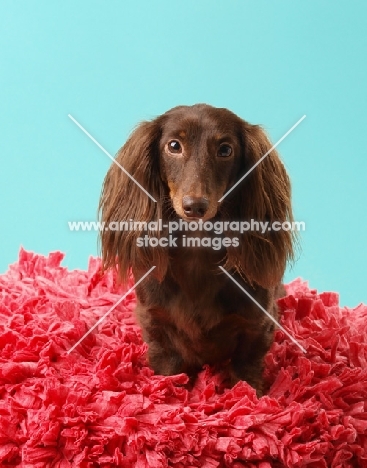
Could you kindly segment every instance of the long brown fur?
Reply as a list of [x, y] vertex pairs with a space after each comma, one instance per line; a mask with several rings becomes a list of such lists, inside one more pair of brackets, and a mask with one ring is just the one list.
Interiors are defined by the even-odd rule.
[[[276, 301], [287, 261], [293, 257], [293, 236], [292, 231], [246, 232], [241, 235], [235, 231], [218, 236], [212, 233], [173, 232], [178, 239], [177, 247], [137, 247], [137, 239], [145, 236], [147, 232], [109, 229], [100, 233], [104, 268], [117, 267], [121, 280], [125, 283], [131, 268], [136, 281], [152, 266], [157, 267], [137, 288], [137, 305], [136, 312], [149, 348], [149, 362], [157, 374], [169, 375], [184, 372], [194, 375], [206, 364], [229, 369], [231, 384], [243, 379], [256, 388], [258, 395], [262, 394], [263, 359], [273, 340], [274, 324], [219, 268], [220, 264], [270, 313], [277, 319]], [[139, 125], [119, 152], [116, 161], [157, 200], [156, 204], [114, 163], [109, 170], [104, 182], [100, 203], [101, 220], [107, 224], [123, 221], [170, 221], [198, 219], [216, 221], [292, 221], [290, 183], [285, 169], [275, 149], [219, 204], [219, 200], [272, 146], [261, 127], [250, 124], [226, 109], [199, 104], [192, 106], [179, 106], [154, 119]], [[181, 247], [182, 235], [200, 237], [239, 237], [239, 245], [215, 250], [209, 247]], [[205, 202], [205, 209], [192, 219], [185, 210], [184, 197]], [[223, 143], [231, 146], [232, 152], [229, 157], [222, 157], [217, 150]], [[168, 143], [173, 140], [179, 142], [182, 150], [181, 154], [172, 154]], [[167, 236], [166, 232], [150, 232], [154, 236]]]

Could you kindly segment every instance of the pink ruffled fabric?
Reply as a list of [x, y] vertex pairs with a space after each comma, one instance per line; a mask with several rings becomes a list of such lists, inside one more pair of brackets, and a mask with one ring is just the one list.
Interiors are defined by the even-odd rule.
[[147, 364], [145, 356], [146, 348], [133, 315], [135, 296], [132, 292], [72, 353], [66, 352], [115, 304], [125, 291], [118, 287], [113, 272], [100, 275], [100, 259], [91, 259], [88, 271], [69, 271], [59, 265], [64, 255], [58, 252], [45, 257], [21, 250], [19, 260], [0, 280], [0, 466], [25, 467], [135, 467], [139, 468], [188, 467], [308, 468], [367, 467], [367, 306], [361, 305], [354, 309], [339, 308], [337, 293], [318, 293], [298, 279], [287, 286], [288, 296], [280, 301], [283, 326], [308, 350], [306, 355], [278, 329], [274, 343], [266, 358], [265, 378], [271, 390], [259, 400], [250, 386], [241, 381], [232, 389], [223, 388], [220, 377], [204, 368], [191, 392], [186, 388], [187, 376], [183, 374], [170, 377], [155, 376]]

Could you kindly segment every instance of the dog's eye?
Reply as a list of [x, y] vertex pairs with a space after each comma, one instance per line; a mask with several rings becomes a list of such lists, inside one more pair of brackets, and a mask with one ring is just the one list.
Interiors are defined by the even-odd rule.
[[168, 143], [168, 148], [171, 153], [180, 153], [182, 152], [182, 148], [180, 143], [176, 140], [173, 140]]
[[218, 156], [223, 157], [229, 157], [232, 153], [232, 149], [230, 145], [226, 144], [221, 144], [218, 151]]

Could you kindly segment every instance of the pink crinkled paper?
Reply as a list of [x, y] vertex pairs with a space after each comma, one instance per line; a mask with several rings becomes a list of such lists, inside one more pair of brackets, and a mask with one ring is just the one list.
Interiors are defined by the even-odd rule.
[[223, 387], [220, 377], [205, 367], [191, 391], [186, 385], [188, 377], [184, 374], [168, 377], [155, 375], [146, 362], [146, 348], [134, 317], [135, 296], [133, 292], [71, 353], [66, 353], [127, 291], [118, 286], [113, 272], [100, 273], [100, 259], [91, 259], [87, 271], [69, 271], [60, 265], [64, 254], [57, 252], [46, 257], [21, 250], [19, 259], [0, 280], [0, 466], [25, 467], [136, 467], [141, 468], [180, 467], [241, 467], [278, 468], [367, 467], [367, 307], [363, 305], [353, 309], [339, 307], [337, 293], [318, 293], [299, 279], [287, 285], [288, 296], [279, 301], [282, 314], [281, 323], [307, 351], [306, 355], [278, 329], [275, 341], [266, 358], [265, 378], [269, 388], [268, 394], [259, 399], [247, 383], [241, 382], [231, 389]]

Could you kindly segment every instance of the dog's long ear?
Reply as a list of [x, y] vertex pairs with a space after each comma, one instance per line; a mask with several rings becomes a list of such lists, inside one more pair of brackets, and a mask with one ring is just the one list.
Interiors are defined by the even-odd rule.
[[[105, 178], [99, 204], [100, 220], [106, 225], [100, 236], [103, 264], [104, 268], [118, 266], [119, 276], [123, 283], [127, 281], [130, 268], [132, 268], [136, 279], [155, 265], [156, 267], [152, 274], [160, 279], [164, 276], [168, 260], [166, 252], [160, 247], [146, 247], [137, 245], [138, 238], [150, 233], [143, 230], [143, 225], [135, 225], [136, 229], [131, 230], [131, 223], [148, 223], [162, 218], [162, 200], [165, 194], [165, 189], [161, 180], [159, 169], [159, 142], [161, 131], [159, 120], [157, 119], [151, 122], [143, 122], [134, 131], [126, 143], [117, 154], [116, 163], [112, 164]], [[119, 166], [125, 169], [156, 201], [155, 203]]]
[[[281, 229], [277, 231], [268, 229], [273, 227], [272, 223], [277, 222], [281, 224], [286, 221], [293, 222], [291, 202], [291, 190], [289, 178], [277, 153], [274, 148], [233, 191], [233, 195], [227, 202], [230, 212], [241, 221], [249, 221], [268, 222], [267, 230], [263, 233], [259, 231], [249, 231], [241, 235], [239, 247], [228, 248], [227, 267], [234, 268], [241, 272], [250, 283], [255, 283], [263, 287], [273, 286], [281, 281], [287, 261], [293, 258], [293, 246], [294, 236], [291, 230]], [[242, 121], [242, 144], [243, 150], [241, 176], [254, 166], [272, 147], [270, 142], [261, 127]]]

